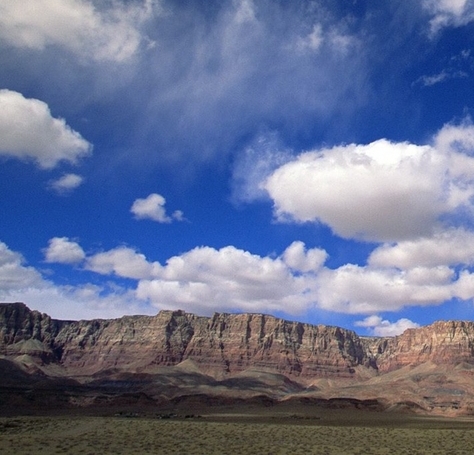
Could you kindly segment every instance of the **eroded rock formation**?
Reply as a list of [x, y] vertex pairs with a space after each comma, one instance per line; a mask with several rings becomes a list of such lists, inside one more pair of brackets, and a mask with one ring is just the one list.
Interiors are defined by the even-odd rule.
[[459, 321], [437, 322], [429, 326], [405, 331], [402, 335], [391, 338], [360, 338], [355, 332], [337, 327], [292, 322], [261, 314], [233, 314], [217, 313], [210, 317], [202, 317], [180, 311], [161, 311], [157, 316], [127, 316], [114, 320], [58, 321], [36, 311], [32, 311], [22, 303], [0, 304], [0, 354], [8, 358], [28, 356], [43, 362], [60, 365], [71, 376], [91, 375], [109, 369], [143, 372], [155, 366], [171, 366], [190, 359], [210, 375], [221, 377], [254, 368], [276, 372], [303, 380], [321, 377], [348, 378], [355, 376], [362, 369], [384, 373], [409, 365], [414, 366], [429, 362], [440, 364], [474, 363], [474, 323]]
[[261, 314], [215, 314], [211, 317], [202, 317], [180, 311], [162, 311], [155, 316], [127, 316], [113, 320], [59, 321], [19, 303], [0, 304], [0, 414], [19, 408], [43, 410], [50, 408], [129, 405], [176, 406], [180, 403], [222, 404], [237, 403], [247, 400], [251, 403], [316, 403], [339, 407], [343, 403], [376, 403], [375, 408], [447, 415], [474, 415], [474, 323], [459, 321], [437, 322], [429, 326], [407, 330], [400, 336], [389, 338], [359, 337], [355, 332], [336, 327], [292, 322]]
[[217, 313], [210, 317], [201, 317], [181, 311], [161, 311], [157, 316], [128, 316], [111, 320], [71, 321], [58, 321], [36, 311], [31, 311], [22, 303], [0, 304], [0, 352], [9, 357], [26, 355], [39, 358], [44, 362], [58, 363], [72, 375], [89, 375], [112, 368], [134, 371], [144, 371], [150, 367], [175, 365], [187, 359], [191, 359], [208, 373], [218, 377], [252, 368], [260, 368], [303, 378], [319, 376], [336, 377], [352, 377], [355, 367], [376, 368], [372, 354], [365, 349], [363, 342], [354, 332], [340, 328], [291, 322], [261, 314], [229, 314]]

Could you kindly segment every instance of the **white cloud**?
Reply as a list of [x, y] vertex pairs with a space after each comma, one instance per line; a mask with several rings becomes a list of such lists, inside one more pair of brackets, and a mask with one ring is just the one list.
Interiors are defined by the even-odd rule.
[[420, 325], [406, 318], [402, 318], [392, 323], [387, 320], [383, 320], [380, 316], [376, 315], [372, 315], [364, 319], [364, 320], [355, 322], [355, 326], [369, 328], [372, 335], [385, 337], [388, 336], [394, 336], [399, 335], [406, 330], [412, 328], [416, 328]]
[[218, 250], [208, 247], [196, 248], [179, 256], [170, 258], [160, 271], [157, 279], [140, 281], [137, 288], [137, 296], [141, 299], [149, 299], [152, 304], [159, 308], [164, 307], [182, 308], [201, 313], [209, 314], [214, 311], [281, 312], [294, 315], [307, 310], [310, 300], [306, 294], [312, 292], [308, 287], [309, 283], [305, 276], [294, 276], [281, 258], [260, 257], [234, 247], [230, 246]]
[[[348, 264], [333, 270], [323, 266], [328, 254], [319, 248], [307, 249], [303, 242], [295, 241], [278, 257], [262, 257], [229, 245], [218, 250], [210, 247], [199, 247], [167, 260], [165, 265], [150, 261], [142, 254], [129, 247], [120, 247], [90, 256], [85, 258], [85, 269], [104, 275], [129, 278], [137, 281], [135, 292], [139, 302], [148, 302], [157, 309], [178, 308], [200, 314], [209, 314], [214, 311], [279, 312], [294, 316], [316, 308], [347, 314], [368, 314], [383, 311], [396, 311], [409, 306], [428, 306], [437, 305], [454, 298], [470, 301], [474, 296], [474, 275], [465, 270], [458, 275], [453, 269], [445, 265], [427, 266], [417, 266], [401, 269], [395, 267], [374, 265], [360, 266]], [[67, 250], [58, 248], [58, 254], [64, 254], [63, 263], [68, 261]], [[65, 239], [66, 247], [71, 242]]]
[[263, 184], [273, 200], [276, 215], [280, 221], [321, 222], [330, 226], [334, 232], [342, 237], [376, 241], [398, 241], [430, 235], [440, 223], [440, 218], [455, 214], [459, 211], [472, 212], [471, 198], [474, 194], [474, 159], [470, 153], [474, 148], [474, 127], [468, 122], [458, 126], [448, 124], [435, 136], [433, 145], [417, 145], [404, 142], [396, 143], [382, 139], [366, 145], [353, 144], [303, 153], [299, 157], [277, 169]]
[[29, 308], [43, 312], [57, 319], [70, 320], [106, 318], [106, 319], [122, 317], [124, 315], [149, 314], [156, 314], [156, 309], [151, 307], [145, 302], [138, 300], [134, 291], [116, 286], [110, 286], [106, 283], [100, 286], [89, 284], [74, 286], [58, 286], [48, 281], [43, 281], [42, 286], [33, 286], [6, 290], [0, 287], [0, 302], [24, 302]]
[[[87, 257], [80, 246], [67, 238], [52, 238], [45, 252], [47, 262], [57, 262], [74, 264], [82, 262], [85, 269], [111, 277], [100, 286], [87, 283], [74, 286], [58, 286], [44, 279], [36, 269], [24, 265], [23, 257], [0, 242], [0, 301], [23, 301], [37, 309], [48, 312], [57, 318], [67, 314], [71, 317], [115, 317], [118, 313], [129, 314], [135, 312], [152, 313], [159, 309], [182, 309], [199, 314], [210, 314], [215, 311], [276, 312], [297, 316], [316, 308], [347, 314], [372, 314], [384, 311], [396, 311], [409, 306], [433, 306], [456, 298], [472, 302], [474, 294], [474, 275], [465, 269], [458, 274], [448, 266], [418, 267], [402, 270], [393, 267], [359, 266], [347, 264], [336, 269], [323, 267], [327, 253], [318, 249], [307, 249], [302, 242], [294, 242], [278, 257], [264, 257], [230, 246], [219, 249], [200, 247], [170, 258], [165, 265], [150, 261], [142, 254], [130, 248], [120, 247]], [[399, 321], [392, 326], [384, 322], [371, 327], [382, 326], [373, 333], [381, 334], [400, 329], [406, 321]], [[136, 280], [136, 285], [131, 284], [126, 288], [113, 282], [114, 276]]]
[[[474, 126], [470, 118], [466, 118], [460, 125], [449, 123], [443, 126], [441, 130], [434, 136], [434, 146], [442, 153], [449, 156], [450, 153], [454, 153], [452, 164], [457, 165], [456, 172], [460, 173], [465, 165], [470, 163], [469, 155], [473, 156], [474, 146]], [[468, 156], [461, 155], [455, 152], [464, 153]], [[469, 174], [468, 169], [465, 174]]]
[[428, 268], [424, 267], [419, 267], [406, 271], [393, 268], [380, 268], [357, 266], [350, 263], [334, 270], [325, 268], [318, 275], [316, 280], [318, 285], [316, 299], [319, 307], [336, 312], [355, 314], [372, 313], [382, 311], [396, 311], [409, 306], [428, 306], [437, 305], [456, 297], [466, 298], [467, 288], [472, 289], [469, 282], [465, 283], [463, 297], [460, 292], [454, 271], [444, 266]]
[[24, 263], [24, 259], [19, 253], [12, 251], [2, 242], [0, 242], [0, 291], [8, 292], [19, 288], [38, 287], [42, 287], [42, 277], [34, 268], [25, 266]]
[[214, 311], [283, 312], [293, 316], [315, 308], [347, 314], [364, 314], [385, 311], [396, 311], [409, 306], [428, 306], [437, 305], [454, 298], [470, 300], [474, 297], [474, 276], [466, 271], [457, 276], [454, 270], [446, 266], [416, 267], [405, 270], [389, 267], [359, 266], [347, 264], [336, 269], [322, 267], [328, 254], [318, 249], [306, 249], [302, 242], [294, 242], [278, 258], [263, 257], [229, 246], [218, 250], [208, 247], [196, 248], [179, 256], [171, 257], [164, 266], [155, 265], [153, 272], [155, 278], [138, 280], [137, 295], [141, 300], [148, 300], [158, 308], [180, 308], [193, 312], [208, 314]]
[[474, 264], [474, 232], [468, 231], [464, 229], [448, 229], [442, 231], [436, 232], [433, 236], [420, 238], [412, 240], [402, 241], [395, 244], [385, 244], [375, 249], [369, 257], [368, 262], [371, 266], [386, 267], [397, 267], [403, 269], [407, 269], [419, 266], [429, 267], [433, 267], [441, 265], [470, 265]]
[[474, 20], [474, 8], [471, 0], [422, 0], [422, 6], [432, 17], [430, 21], [430, 32], [433, 37], [435, 35], [445, 27], [458, 27], [466, 25]]
[[[136, 295], [139, 302], [149, 301], [155, 308], [179, 308], [201, 314], [209, 314], [215, 311], [232, 311], [265, 312], [280, 311], [292, 315], [299, 314], [314, 304], [314, 277], [326, 259], [326, 253], [318, 248], [306, 249], [303, 242], [293, 242], [280, 257], [275, 258], [258, 256], [231, 246], [218, 250], [208, 247], [196, 248], [179, 256], [171, 257], [163, 267], [157, 262], [151, 262], [142, 254], [129, 247], [120, 247], [86, 257], [84, 268], [103, 275], [112, 275], [137, 280]], [[49, 262], [78, 262], [83, 259], [83, 251], [76, 243], [64, 238], [55, 238], [50, 241], [50, 246], [45, 252]]]
[[326, 251], [317, 248], [306, 250], [303, 242], [299, 241], [295, 241], [285, 250], [282, 257], [285, 263], [293, 270], [303, 272], [316, 272], [322, 267], [328, 256]]
[[[44, 279], [40, 272], [33, 267], [24, 264], [24, 258], [18, 253], [9, 249], [4, 243], [0, 242], [0, 302], [23, 302], [31, 308], [44, 312], [55, 318], [68, 319], [86, 319], [119, 317], [125, 314], [154, 314], [156, 310], [148, 306], [145, 302], [138, 299], [133, 290], [126, 289], [114, 284], [106, 284], [99, 286], [86, 283], [78, 286], [59, 286], [50, 281]], [[50, 244], [51, 252], [59, 262], [72, 262], [79, 259], [81, 250], [74, 242], [70, 242], [65, 238], [55, 238]]]
[[59, 263], [70, 264], [82, 262], [85, 258], [85, 253], [78, 243], [70, 240], [66, 237], [55, 237], [49, 240], [47, 248], [43, 250], [46, 262], [53, 263]]
[[143, 199], [136, 199], [132, 205], [131, 212], [135, 215], [137, 219], [150, 219], [162, 223], [170, 223], [174, 219], [178, 221], [184, 220], [182, 211], [178, 210], [172, 213], [171, 217], [166, 214], [165, 205], [166, 201], [164, 197], [156, 193], [152, 193], [147, 197]]
[[149, 263], [144, 255], [139, 253], [132, 249], [127, 247], [118, 247], [111, 250], [93, 255], [87, 258], [86, 265], [86, 269], [102, 274], [107, 275], [113, 273], [121, 277], [136, 279], [143, 279], [152, 277], [156, 273], [155, 270], [160, 267], [158, 263]]
[[3, 0], [0, 4], [0, 38], [17, 47], [41, 50], [50, 45], [55, 45], [66, 49], [83, 57], [101, 60], [123, 61], [131, 57], [137, 50], [143, 38], [140, 31], [140, 27], [142, 23], [153, 16], [155, 1], [147, 0], [140, 4], [134, 3], [128, 5], [122, 2], [112, 2], [108, 9], [100, 10], [89, 0], [23, 0], [19, 2], [15, 0]]
[[40, 167], [46, 169], [55, 167], [59, 162], [64, 161], [75, 163], [79, 157], [91, 154], [92, 146], [80, 134], [70, 128], [63, 119], [52, 117], [51, 113], [47, 104], [37, 99], [28, 99], [18, 92], [2, 89], [0, 93], [0, 155], [22, 159], [34, 159]]
[[83, 177], [79, 175], [70, 173], [64, 175], [58, 179], [50, 182], [50, 187], [58, 193], [63, 194], [75, 189], [81, 185], [83, 181]]

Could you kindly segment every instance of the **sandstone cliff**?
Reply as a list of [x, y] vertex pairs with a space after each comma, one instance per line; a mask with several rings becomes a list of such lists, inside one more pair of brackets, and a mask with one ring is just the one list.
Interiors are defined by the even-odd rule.
[[242, 371], [251, 367], [271, 370], [288, 375], [309, 378], [317, 376], [350, 377], [355, 373], [355, 367], [376, 368], [372, 356], [368, 354], [361, 340], [354, 332], [335, 327], [297, 323], [259, 314], [215, 314], [211, 318], [201, 317], [181, 311], [162, 311], [156, 316], [129, 316], [112, 320], [70, 321], [57, 321], [44, 314], [30, 310], [22, 303], [0, 304], [0, 352], [10, 357], [26, 355], [40, 358], [44, 362], [56, 362], [73, 375], [89, 375], [112, 368], [140, 371], [154, 365], [175, 365], [187, 359], [191, 359], [209, 373], [218, 376]]
[[439, 321], [427, 326], [415, 329], [408, 329], [403, 334], [392, 339], [380, 340], [376, 354], [377, 365], [380, 372], [388, 372], [409, 365], [416, 366], [429, 361], [436, 364], [455, 365], [463, 362], [474, 363], [474, 323], [463, 321]]
[[29, 406], [33, 403], [40, 407], [54, 404], [67, 406], [131, 402], [143, 400], [153, 404], [196, 396], [198, 401], [255, 399], [311, 401], [333, 400], [360, 404], [374, 400], [385, 409], [406, 409], [447, 415], [474, 414], [474, 322], [442, 321], [425, 327], [407, 330], [400, 336], [388, 338], [360, 337], [354, 332], [337, 327], [292, 322], [261, 314], [233, 314], [217, 313], [210, 317], [202, 317], [180, 311], [162, 311], [155, 316], [128, 316], [111, 320], [59, 321], [29, 308], [22, 303], [0, 304], [0, 408], [10, 409], [20, 403]]
[[114, 320], [58, 321], [36, 311], [31, 311], [24, 303], [0, 304], [0, 353], [7, 357], [30, 356], [44, 363], [55, 363], [62, 366], [70, 375], [89, 375], [112, 368], [139, 372], [153, 366], [175, 365], [190, 358], [205, 371], [216, 376], [238, 373], [249, 368], [265, 369], [303, 379], [322, 377], [348, 378], [354, 376], [358, 367], [383, 373], [407, 366], [416, 366], [429, 361], [438, 364], [474, 363], [474, 323], [461, 321], [437, 322], [429, 326], [405, 331], [402, 335], [391, 338], [360, 338], [355, 332], [336, 327], [292, 322], [261, 314], [234, 314], [216, 313], [211, 317], [202, 317], [180, 311], [162, 311], [155, 316], [127, 316]]

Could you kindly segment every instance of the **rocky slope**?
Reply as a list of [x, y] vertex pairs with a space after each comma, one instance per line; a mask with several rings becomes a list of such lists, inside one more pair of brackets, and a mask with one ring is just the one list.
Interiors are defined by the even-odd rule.
[[[128, 316], [113, 320], [59, 321], [31, 309], [22, 303], [0, 304], [0, 356], [4, 370], [22, 377], [19, 371], [29, 373], [35, 385], [42, 378], [71, 378], [77, 381], [115, 389], [132, 390], [130, 384], [140, 384], [139, 390], [149, 396], [170, 398], [185, 393], [226, 394], [236, 396], [261, 394], [280, 398], [294, 394], [323, 398], [351, 397], [365, 400], [375, 398], [384, 400], [387, 406], [403, 403], [411, 403], [425, 410], [442, 409], [469, 412], [474, 402], [474, 323], [460, 321], [438, 322], [426, 327], [406, 330], [402, 335], [391, 338], [375, 338], [359, 337], [355, 332], [336, 327], [292, 322], [261, 314], [231, 314], [217, 313], [210, 317], [202, 317], [180, 311], [161, 311], [157, 316]], [[4, 381], [3, 386], [13, 386]]]

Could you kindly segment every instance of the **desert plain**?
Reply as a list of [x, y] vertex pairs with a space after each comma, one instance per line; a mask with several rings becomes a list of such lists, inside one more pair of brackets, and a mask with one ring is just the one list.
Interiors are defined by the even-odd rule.
[[33, 415], [12, 415], [0, 417], [0, 453], [7, 455], [56, 454], [91, 455], [102, 454], [204, 454], [260, 454], [271, 455], [282, 454], [305, 455], [309, 454], [354, 455], [388, 454], [399, 455], [457, 455], [474, 453], [474, 418], [443, 418], [359, 410], [334, 410], [308, 406], [258, 407], [254, 406], [221, 407], [202, 409], [200, 414], [184, 414], [200, 411], [196, 408], [190, 409], [162, 410], [148, 408], [144, 410], [89, 409], [85, 412], [58, 412], [51, 414], [44, 410]]

